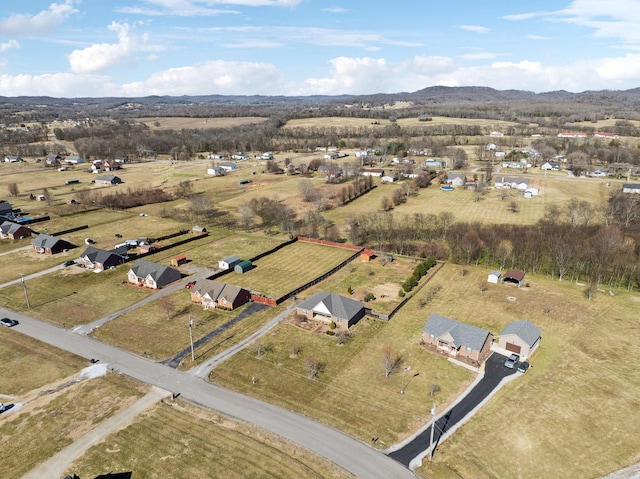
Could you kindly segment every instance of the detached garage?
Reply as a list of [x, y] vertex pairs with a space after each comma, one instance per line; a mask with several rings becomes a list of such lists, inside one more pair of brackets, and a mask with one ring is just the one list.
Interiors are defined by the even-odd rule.
[[498, 346], [510, 352], [518, 354], [524, 359], [530, 356], [539, 345], [541, 337], [541, 330], [528, 320], [513, 321], [499, 334]]

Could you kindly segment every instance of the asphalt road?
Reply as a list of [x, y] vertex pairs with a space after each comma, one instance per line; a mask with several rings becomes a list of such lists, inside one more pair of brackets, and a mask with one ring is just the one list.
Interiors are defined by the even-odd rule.
[[415, 479], [415, 475], [408, 469], [379, 451], [337, 430], [286, 410], [217, 386], [200, 378], [142, 358], [128, 352], [93, 339], [0, 307], [0, 314], [20, 321], [19, 325], [13, 328], [14, 332], [26, 335], [89, 359], [96, 358], [117, 371], [144, 382], [175, 393], [179, 393], [186, 399], [234, 418], [254, 424], [288, 439], [330, 460], [360, 478], [373, 479]]
[[[436, 420], [434, 435], [435, 448], [442, 441], [447, 432], [462, 420], [487, 398], [498, 386], [503, 379], [515, 373], [517, 369], [509, 369], [504, 366], [506, 357], [494, 352], [485, 363], [485, 375], [467, 395]], [[413, 459], [421, 455], [430, 448], [431, 427], [428, 427], [410, 442], [397, 450], [389, 453], [389, 457], [408, 467]]]

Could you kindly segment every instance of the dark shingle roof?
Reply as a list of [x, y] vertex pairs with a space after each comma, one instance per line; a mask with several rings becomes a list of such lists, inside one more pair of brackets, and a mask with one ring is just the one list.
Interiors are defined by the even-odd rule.
[[541, 330], [528, 320], [521, 320], [519, 321], [515, 321], [506, 326], [499, 336], [514, 334], [521, 338], [525, 343], [532, 347], [541, 335]]
[[65, 243], [65, 247], [67, 245], [71, 246], [70, 243], [57, 237], [41, 233], [33, 240], [32, 245], [39, 248], [50, 249], [54, 247], [60, 242]]
[[364, 307], [363, 303], [338, 295], [326, 292], [317, 292], [307, 299], [298, 305], [299, 308], [309, 310], [317, 310], [324, 313], [323, 306], [328, 310], [333, 317], [349, 320], [355, 317]]
[[448, 333], [453, 338], [454, 346], [458, 348], [462, 346], [469, 347], [475, 350], [481, 350], [490, 332], [481, 328], [463, 323], [435, 314], [431, 314], [427, 320], [423, 328], [423, 332], [431, 335], [432, 333], [437, 339]]

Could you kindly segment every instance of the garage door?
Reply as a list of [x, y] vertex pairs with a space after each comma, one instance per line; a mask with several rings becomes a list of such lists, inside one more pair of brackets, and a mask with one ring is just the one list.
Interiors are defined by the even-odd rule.
[[520, 354], [521, 350], [521, 346], [517, 345], [516, 344], [507, 342], [506, 344], [506, 348], [507, 350], [517, 354]]

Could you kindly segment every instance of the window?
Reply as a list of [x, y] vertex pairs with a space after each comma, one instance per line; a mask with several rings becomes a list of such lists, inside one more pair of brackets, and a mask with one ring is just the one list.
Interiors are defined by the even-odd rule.
[[435, 340], [435, 336], [434, 334], [430, 334], [430, 338], [431, 340]]
[[472, 351], [472, 348], [470, 347], [466, 347], [466, 351], [469, 355]]

